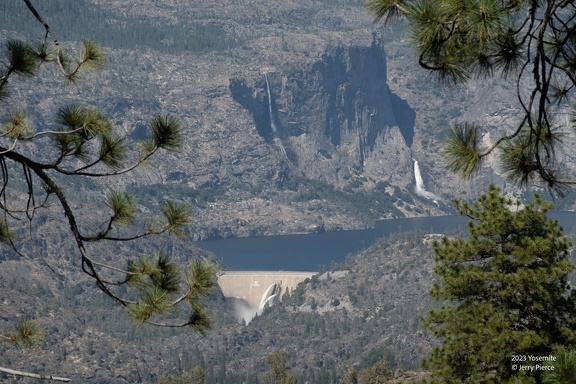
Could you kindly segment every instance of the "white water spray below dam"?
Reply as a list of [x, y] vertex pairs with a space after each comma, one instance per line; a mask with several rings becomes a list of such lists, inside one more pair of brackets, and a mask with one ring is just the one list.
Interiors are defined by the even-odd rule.
[[442, 201], [442, 199], [431, 192], [426, 190], [420, 170], [419, 165], [417, 160], [413, 159], [414, 163], [414, 167], [415, 187], [415, 193], [419, 196], [433, 201], [438, 205], [438, 201]]
[[273, 140], [274, 144], [278, 147], [285, 158], [288, 159], [286, 151], [284, 146], [279, 136], [278, 131], [273, 114], [272, 101], [271, 92], [267, 76], [267, 72], [264, 73], [267, 91], [268, 101], [268, 105], [270, 120], [270, 127], [272, 132]]

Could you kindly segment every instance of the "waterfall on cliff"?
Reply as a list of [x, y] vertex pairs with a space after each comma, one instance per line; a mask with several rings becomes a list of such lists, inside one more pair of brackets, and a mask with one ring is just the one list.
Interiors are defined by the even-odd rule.
[[279, 148], [285, 158], [287, 159], [287, 154], [285, 149], [279, 136], [275, 121], [273, 114], [272, 104], [272, 100], [270, 88], [266, 72], [264, 72], [267, 91], [270, 121], [270, 125], [273, 137], [273, 141], [275, 145]]
[[441, 199], [433, 193], [425, 189], [425, 187], [417, 160], [413, 159], [414, 163], [414, 173], [416, 185], [415, 186], [415, 193], [419, 196], [432, 200], [437, 204]]

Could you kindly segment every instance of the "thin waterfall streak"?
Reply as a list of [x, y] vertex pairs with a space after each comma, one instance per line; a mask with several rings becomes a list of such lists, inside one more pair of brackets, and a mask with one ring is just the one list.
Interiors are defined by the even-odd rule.
[[270, 124], [272, 132], [273, 132], [274, 138], [278, 138], [277, 128], [275, 122], [273, 118], [273, 112], [272, 105], [271, 92], [268, 79], [266, 73], [264, 73], [267, 90], [268, 102], [269, 111], [270, 119]]
[[270, 125], [273, 136], [273, 141], [274, 145], [278, 147], [285, 158], [288, 159], [286, 151], [279, 136], [275, 121], [273, 116], [272, 101], [271, 92], [268, 79], [266, 74], [268, 73], [264, 72], [267, 91], [268, 101], [268, 105], [270, 120]]

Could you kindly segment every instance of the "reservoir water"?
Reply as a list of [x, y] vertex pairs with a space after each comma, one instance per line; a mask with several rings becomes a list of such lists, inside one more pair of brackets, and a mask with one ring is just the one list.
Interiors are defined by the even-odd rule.
[[[395, 219], [378, 221], [373, 229], [337, 231], [317, 234], [272, 236], [210, 240], [198, 242], [199, 246], [212, 252], [217, 256], [227, 270], [245, 270], [264, 271], [275, 270], [298, 271], [317, 271], [320, 265], [329, 266], [332, 261], [339, 262], [344, 262], [347, 255], [355, 253], [369, 246], [378, 238], [396, 233], [417, 230], [427, 233], [443, 233], [460, 229], [464, 230], [469, 219], [456, 215], [446, 216]], [[550, 212], [548, 216], [559, 221], [566, 234], [571, 233], [576, 222], [576, 212]]]

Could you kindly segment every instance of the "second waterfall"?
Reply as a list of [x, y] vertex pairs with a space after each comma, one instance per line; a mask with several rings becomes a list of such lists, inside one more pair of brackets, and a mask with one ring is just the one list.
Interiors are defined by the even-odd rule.
[[271, 92], [269, 83], [266, 71], [264, 74], [265, 78], [267, 94], [268, 98], [268, 105], [270, 120], [270, 126], [272, 134], [272, 139], [274, 144], [278, 147], [285, 158], [288, 159], [286, 151], [279, 136], [273, 113], [272, 102]]
[[415, 189], [415, 193], [419, 196], [432, 200], [438, 205], [438, 201], [442, 201], [442, 199], [431, 192], [425, 189], [425, 186], [421, 174], [418, 162], [417, 160], [413, 159], [414, 165]]

